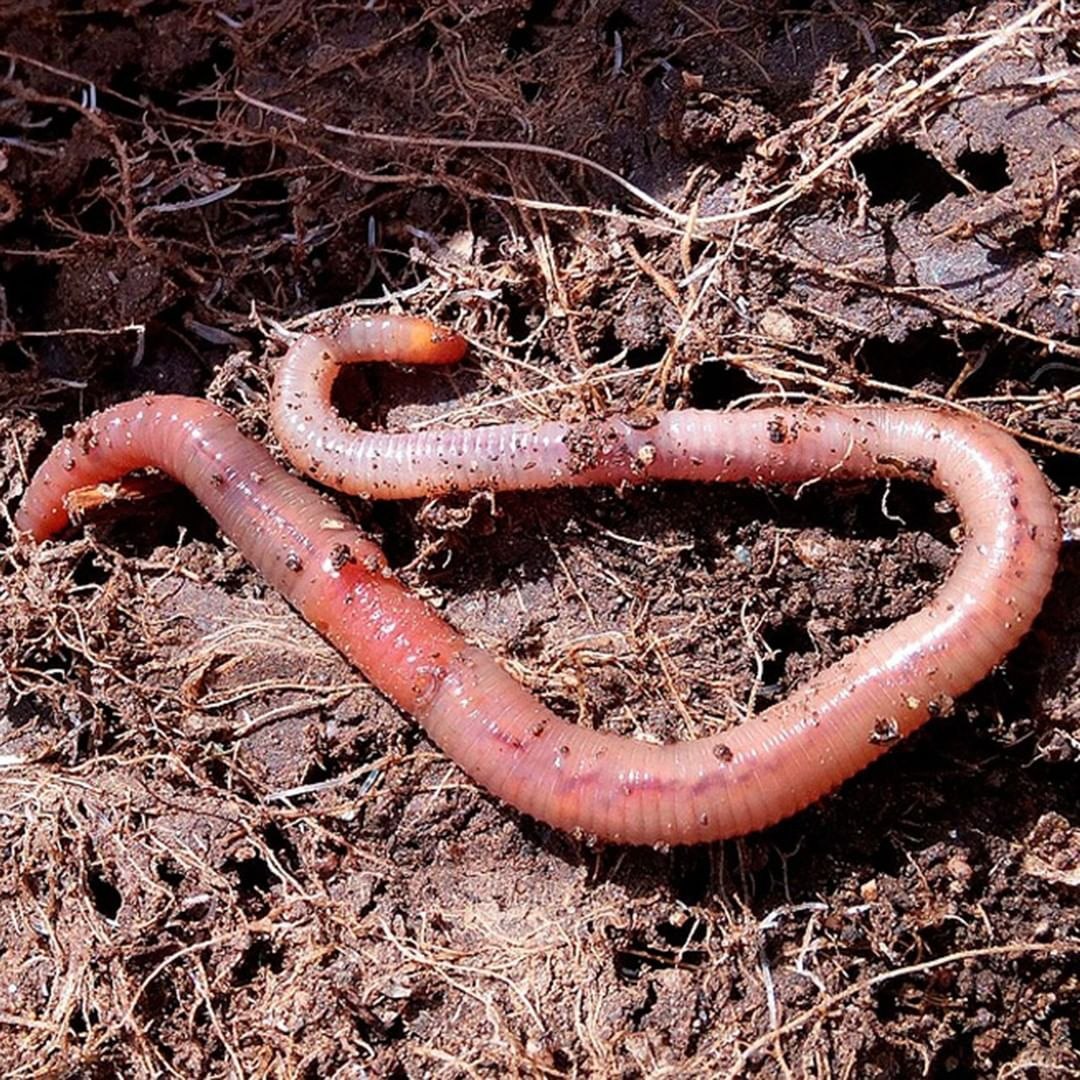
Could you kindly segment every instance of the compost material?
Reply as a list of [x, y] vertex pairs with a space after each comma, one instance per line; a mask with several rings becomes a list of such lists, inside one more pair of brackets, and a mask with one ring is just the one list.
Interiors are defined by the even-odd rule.
[[[1080, 469], [1080, 33], [1066, 3], [539, 2], [337, 4], [102, 0], [67, 6], [43, 1], [0, 6], [0, 882], [0, 1050], [6, 1075], [276, 1077], [1052, 1077], [1080, 1071], [1073, 1022], [1080, 1005], [1080, 697]], [[481, 791], [252, 573], [194, 501], [156, 475], [83, 496], [83, 530], [39, 548], [17, 538], [11, 517], [32, 471], [70, 423], [144, 392], [204, 395], [267, 445], [273, 367], [295, 334], [383, 310], [432, 317], [470, 339], [470, 359], [453, 370], [347, 372], [334, 401], [362, 426], [400, 432], [517, 421], [578, 421], [747, 404], [893, 402], [975, 413], [1009, 430], [1034, 457], [1054, 490], [1067, 536], [1060, 570], [1036, 627], [992, 676], [833, 796], [746, 840], [661, 850], [589, 844], [524, 817]], [[786, 490], [683, 484], [563, 492], [475, 493], [381, 504], [339, 499], [408, 583], [562, 718], [661, 742], [716, 734], [764, 710], [876, 632], [924, 606], [955, 563], [957, 518], [923, 485], [884, 481]]]

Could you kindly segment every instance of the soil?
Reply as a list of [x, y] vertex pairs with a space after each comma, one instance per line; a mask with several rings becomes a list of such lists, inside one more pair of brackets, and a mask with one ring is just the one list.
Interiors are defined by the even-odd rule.
[[[33, 0], [0, 5], [0, 619], [0, 901], [0, 1048], [7, 1076], [528, 1077], [1051, 1077], [1080, 1074], [1080, 590], [1080, 24], [1062, 3], [484, 0], [478, 3], [255, 4], [248, 0]], [[37, 550], [15, 538], [10, 517], [30, 472], [69, 421], [145, 390], [205, 394], [236, 412], [253, 437], [266, 438], [267, 382], [286, 337], [329, 309], [428, 313], [469, 335], [472, 358], [452, 373], [378, 370], [341, 380], [342, 407], [357, 419], [393, 428], [803, 398], [930, 403], [980, 412], [1020, 436], [1054, 484], [1071, 541], [1045, 612], [1020, 648], [957, 706], [820, 804], [762, 834], [710, 847], [661, 851], [596, 846], [525, 819], [476, 788], [259, 580], [191, 498], [178, 493], [105, 508], [82, 531]], [[925, 601], [952, 563], [954, 516], [921, 486], [790, 492], [690, 487], [443, 499], [427, 505], [350, 503], [406, 579], [562, 715], [650, 739], [687, 738], [740, 720]]]

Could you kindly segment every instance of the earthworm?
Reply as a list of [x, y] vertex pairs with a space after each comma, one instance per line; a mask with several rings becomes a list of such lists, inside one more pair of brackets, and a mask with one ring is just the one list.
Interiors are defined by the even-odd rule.
[[34, 477], [16, 515], [17, 526], [40, 541], [68, 524], [68, 493], [151, 465], [188, 486], [254, 566], [383, 692], [424, 725], [431, 738], [473, 778], [504, 801], [553, 826], [623, 843], [695, 843], [754, 832], [816, 801], [977, 683], [1020, 641], [1037, 614], [1056, 568], [1060, 531], [1052, 495], [1036, 466], [1011, 437], [980, 418], [913, 407], [774, 406], [739, 412], [683, 410], [575, 423], [514, 424], [389, 436], [351, 431], [328, 412], [329, 388], [339, 364], [355, 358], [445, 363], [462, 355], [463, 343], [419, 320], [351, 320], [333, 335], [302, 336], [291, 348], [274, 399], [275, 430], [302, 468], [351, 490], [383, 498], [480, 487], [501, 489], [682, 480], [783, 485], [901, 476], [933, 484], [955, 504], [966, 534], [954, 570], [926, 607], [866, 641], [780, 702], [730, 730], [703, 739], [660, 745], [567, 723], [536, 700], [486, 652], [467, 641], [393, 575], [381, 550], [342, 512], [275, 462], [266, 449], [242, 436], [228, 413], [200, 399], [164, 396], [127, 402], [93, 416], [55, 447]]

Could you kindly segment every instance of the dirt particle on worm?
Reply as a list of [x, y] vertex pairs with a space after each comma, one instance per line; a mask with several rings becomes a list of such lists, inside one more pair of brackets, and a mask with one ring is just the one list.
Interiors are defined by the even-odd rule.
[[870, 735], [870, 742], [877, 744], [888, 744], [897, 740], [900, 736], [900, 728], [895, 718], [883, 716], [875, 719], [873, 728]]
[[567, 435], [565, 443], [569, 456], [568, 466], [571, 473], [577, 474], [591, 470], [599, 464], [601, 455], [601, 446], [600, 441], [591, 425], [583, 425], [574, 429]]
[[355, 562], [355, 558], [348, 544], [343, 543], [339, 543], [332, 546], [329, 557], [330, 564], [334, 570], [340, 570], [346, 565], [352, 562]]

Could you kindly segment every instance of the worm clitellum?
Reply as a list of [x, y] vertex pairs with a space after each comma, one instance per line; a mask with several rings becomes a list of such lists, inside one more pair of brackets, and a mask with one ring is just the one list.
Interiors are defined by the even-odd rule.
[[349, 428], [330, 409], [329, 393], [338, 365], [358, 359], [447, 364], [464, 354], [464, 342], [420, 319], [349, 320], [333, 335], [306, 335], [291, 346], [280, 372], [273, 405], [274, 430], [298, 467], [346, 490], [389, 499], [481, 488], [501, 490], [681, 480], [791, 485], [812, 481], [904, 476], [932, 484], [956, 504], [966, 534], [956, 568], [926, 607], [868, 640], [782, 701], [731, 730], [700, 740], [660, 745], [568, 724], [533, 698], [489, 654], [464, 638], [393, 576], [380, 549], [334, 506], [274, 462], [268, 451], [239, 433], [231, 416], [203, 400], [162, 395], [129, 402], [94, 415], [54, 448], [31, 482], [15, 521], [39, 541], [67, 525], [66, 495], [152, 465], [189, 487], [254, 566], [380, 689], [423, 724], [432, 739], [475, 780], [508, 803], [554, 826], [626, 843], [692, 843], [739, 835], [762, 828], [816, 801], [978, 682], [1011, 651], [1033, 623], [1055, 571], [1061, 534], [1053, 499], [1037, 467], [1009, 435], [974, 417], [911, 407], [776, 406], [741, 412], [672, 411], [649, 417], [568, 423], [516, 424], [380, 436]]

